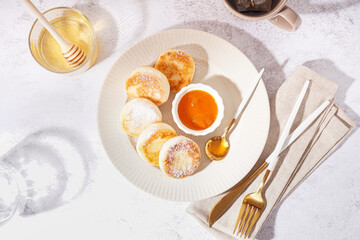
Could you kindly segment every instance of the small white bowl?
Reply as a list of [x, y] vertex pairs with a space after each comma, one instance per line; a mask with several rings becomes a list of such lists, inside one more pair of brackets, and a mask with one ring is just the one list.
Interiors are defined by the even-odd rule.
[[[214, 131], [220, 124], [224, 116], [224, 106], [223, 101], [221, 97], [216, 90], [211, 87], [208, 85], [207, 85], [199, 83], [195, 84], [191, 84], [186, 87], [182, 88], [176, 95], [172, 103], [172, 112], [173, 118], [178, 127], [183, 131], [188, 134], [194, 135], [197, 136], [201, 136], [206, 135]], [[187, 93], [194, 90], [201, 90], [206, 92], [213, 96], [217, 105], [218, 109], [218, 113], [215, 121], [209, 128], [202, 130], [194, 130], [190, 129], [183, 124], [180, 119], [178, 113], [178, 105], [183, 96]]]

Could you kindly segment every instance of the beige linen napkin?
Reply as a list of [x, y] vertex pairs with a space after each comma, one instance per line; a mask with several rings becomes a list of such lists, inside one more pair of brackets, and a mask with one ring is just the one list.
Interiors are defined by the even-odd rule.
[[[260, 217], [249, 238], [253, 240], [272, 210], [294, 190], [316, 167], [321, 164], [332, 151], [341, 143], [354, 127], [352, 120], [342, 111], [336, 105], [332, 105], [286, 150], [281, 154], [278, 162], [265, 188], [265, 195], [267, 202], [267, 206]], [[279, 136], [295, 103], [303, 85], [306, 80], [310, 79], [311, 83], [310, 87], [292, 127], [292, 131], [323, 102], [334, 97], [337, 88], [336, 84], [303, 66], [298, 66], [291, 75], [282, 85], [270, 101], [271, 115], [271, 125], [268, 140], [260, 159], [255, 167], [259, 166], [273, 150], [277, 142]], [[208, 228], [207, 220], [210, 210], [213, 206], [224, 194], [215, 197], [190, 204], [186, 211], [191, 214], [213, 233], [219, 239], [234, 239], [232, 234], [235, 222], [242, 202], [246, 194], [256, 191], [259, 186], [265, 172], [265, 170], [243, 193], [226, 213], [214, 224], [212, 228]]]

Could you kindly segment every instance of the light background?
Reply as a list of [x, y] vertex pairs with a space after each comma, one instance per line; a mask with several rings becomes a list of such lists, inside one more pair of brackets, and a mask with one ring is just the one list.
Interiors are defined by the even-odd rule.
[[[98, 96], [105, 76], [117, 58], [131, 45], [147, 36], [162, 30], [176, 28], [192, 28], [211, 32], [231, 42], [246, 54], [257, 68], [266, 67], [264, 81], [271, 96], [296, 66], [304, 64], [340, 85], [335, 100], [358, 125], [360, 121], [360, 0], [309, 0], [299, 1], [291, 0], [287, 3], [301, 15], [303, 23], [298, 32], [290, 33], [278, 29], [267, 22], [245, 22], [237, 19], [230, 14], [219, 0], [198, 1], [178, 0], [146, 0], [53, 1], [34, 0], [35, 5], [42, 10], [60, 6], [74, 7], [87, 15], [96, 27], [99, 44], [99, 55], [96, 65], [83, 74], [73, 77], [66, 77], [47, 72], [32, 59], [27, 44], [27, 37], [34, 18], [25, 8], [20, 0], [12, 1], [0, 0], [0, 155], [7, 154], [13, 156], [30, 144], [31, 151], [26, 161], [37, 163], [49, 158], [48, 166], [54, 173], [55, 178], [45, 184], [40, 179], [48, 179], [46, 174], [37, 177], [43, 185], [40, 190], [28, 193], [34, 196], [34, 202], [29, 204], [26, 214], [0, 227], [0, 239], [162, 239], [166, 240], [179, 239], [215, 239], [184, 211], [188, 203], [167, 202], [149, 195], [135, 188], [115, 170], [105, 154], [98, 136], [96, 118]], [[263, 240], [274, 239], [360, 239], [360, 160], [360, 134], [356, 129], [347, 141], [298, 188], [270, 217], [258, 237]], [[42, 149], [50, 149], [50, 154]]]

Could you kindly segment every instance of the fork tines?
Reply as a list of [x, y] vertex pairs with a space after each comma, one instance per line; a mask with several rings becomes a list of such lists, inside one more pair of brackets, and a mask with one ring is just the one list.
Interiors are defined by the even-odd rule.
[[246, 238], [255, 224], [259, 218], [262, 212], [262, 210], [256, 207], [249, 204], [243, 203], [242, 204], [235, 226], [233, 233], [234, 235], [237, 228], [238, 226], [238, 230], [236, 234], [237, 235], [241, 232], [240, 238], [245, 232], [244, 238]]

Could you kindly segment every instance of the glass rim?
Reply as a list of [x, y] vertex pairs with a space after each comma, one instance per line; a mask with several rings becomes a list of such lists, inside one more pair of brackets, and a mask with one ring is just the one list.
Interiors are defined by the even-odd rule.
[[92, 24], [88, 18], [81, 12], [80, 11], [70, 7], [61, 6], [63, 7], [57, 7], [49, 9], [41, 13], [44, 15], [49, 12], [62, 9], [75, 11], [76, 12], [82, 16], [88, 21], [90, 28], [92, 32], [91, 37], [93, 42], [93, 46], [90, 53], [89, 57], [81, 64], [76, 68], [72, 70], [64, 72], [60, 72], [52, 70], [47, 68], [41, 63], [40, 63], [34, 55], [31, 46], [31, 35], [33, 32], [34, 28], [38, 21], [38, 19], [35, 20], [30, 30], [28, 37], [28, 44], [29, 50], [32, 56], [39, 65], [49, 71], [54, 73], [61, 74], [68, 74], [73, 73], [80, 69], [84, 66], [90, 61], [92, 61], [92, 58], [95, 53], [96, 49], [96, 37], [94, 28]]
[[3, 161], [0, 161], [0, 172], [2, 172], [10, 176], [15, 183], [17, 188], [16, 206], [14, 206], [14, 208], [9, 217], [0, 221], [0, 226], [1, 226], [6, 223], [13, 220], [14, 217], [18, 217], [23, 212], [26, 202], [27, 197], [26, 190], [26, 186], [24, 181], [22, 177], [18, 171], [16, 171], [14, 167], [10, 164]]

